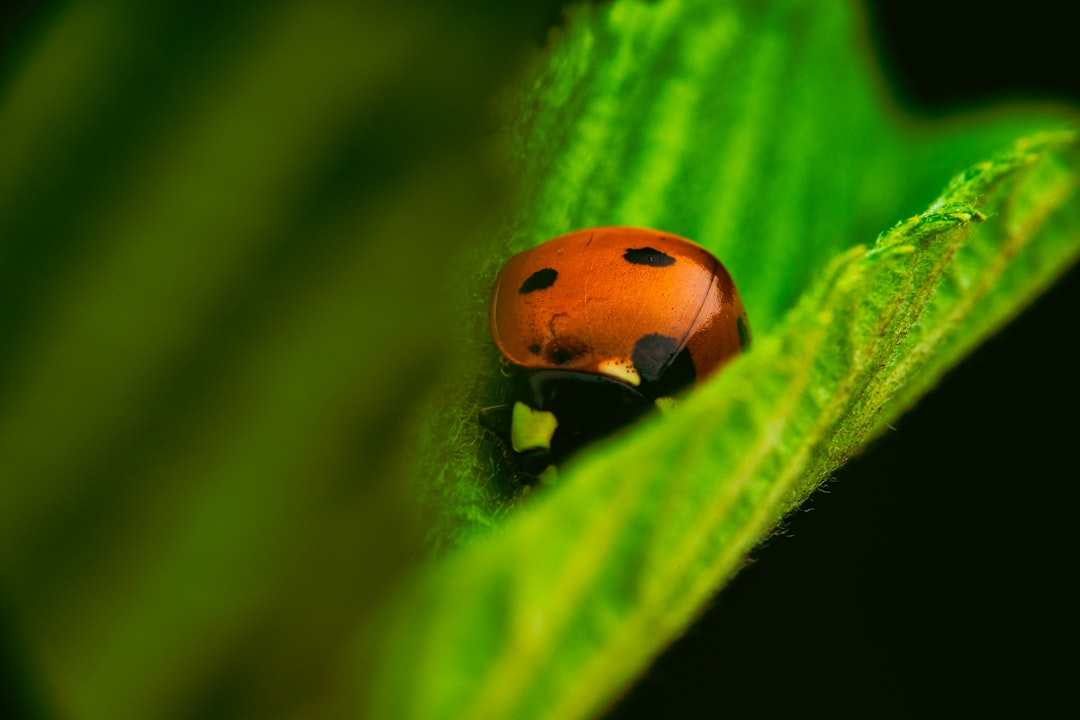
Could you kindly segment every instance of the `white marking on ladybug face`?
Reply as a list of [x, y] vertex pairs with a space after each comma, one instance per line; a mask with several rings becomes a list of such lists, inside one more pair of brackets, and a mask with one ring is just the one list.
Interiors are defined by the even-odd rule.
[[597, 368], [599, 372], [613, 378], [629, 384], [636, 387], [640, 385], [641, 379], [637, 370], [629, 360], [609, 359], [598, 364]]
[[534, 409], [519, 401], [513, 405], [511, 432], [511, 445], [514, 451], [519, 453], [531, 449], [541, 449], [550, 450], [551, 441], [558, 424], [556, 417], [552, 412]]

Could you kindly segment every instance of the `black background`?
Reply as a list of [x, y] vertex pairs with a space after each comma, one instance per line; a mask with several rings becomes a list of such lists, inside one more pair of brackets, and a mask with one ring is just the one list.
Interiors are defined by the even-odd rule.
[[[1080, 274], [1074, 269], [1027, 311], [968, 358], [890, 432], [835, 475], [834, 481], [786, 523], [785, 532], [754, 552], [754, 561], [718, 596], [703, 617], [664, 654], [607, 716], [612, 720], [663, 717], [797, 717], [866, 718], [1018, 716], [1043, 717], [1075, 709], [1077, 615], [1075, 510], [1080, 504], [1076, 455], [1080, 388], [1075, 313], [1080, 307]], [[1005, 99], [1059, 99], [1080, 105], [1080, 55], [1075, 24], [1065, 20], [1055, 3], [1041, 1], [1005, 6], [891, 0], [871, 4], [870, 29], [895, 92], [907, 108], [932, 117]], [[961, 69], [958, 75], [941, 75], [941, 67]]]

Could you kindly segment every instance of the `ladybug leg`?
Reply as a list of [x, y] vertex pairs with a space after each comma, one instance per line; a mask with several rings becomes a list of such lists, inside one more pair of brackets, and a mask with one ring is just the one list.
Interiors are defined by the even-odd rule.
[[482, 429], [496, 440], [499, 444], [509, 448], [506, 438], [510, 437], [511, 420], [510, 405], [501, 404], [482, 408], [478, 412], [478, 423]]
[[478, 416], [478, 420], [484, 436], [494, 446], [498, 448], [502, 455], [504, 466], [511, 470], [513, 482], [526, 493], [537, 480], [536, 474], [531, 473], [525, 468], [522, 455], [514, 451], [509, 441], [511, 422], [510, 405], [497, 405], [480, 409]]

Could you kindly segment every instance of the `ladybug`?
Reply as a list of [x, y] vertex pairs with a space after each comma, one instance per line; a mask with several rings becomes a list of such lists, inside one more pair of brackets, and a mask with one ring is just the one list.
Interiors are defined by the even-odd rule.
[[495, 343], [510, 368], [513, 381], [508, 443], [525, 475], [548, 483], [556, 477], [555, 467], [582, 445], [619, 429], [657, 407], [670, 407], [673, 395], [713, 373], [749, 346], [751, 335], [744, 306], [727, 270], [711, 253], [690, 240], [657, 230], [627, 227], [600, 227], [563, 234], [510, 258], [496, 278], [490, 305], [490, 328]]

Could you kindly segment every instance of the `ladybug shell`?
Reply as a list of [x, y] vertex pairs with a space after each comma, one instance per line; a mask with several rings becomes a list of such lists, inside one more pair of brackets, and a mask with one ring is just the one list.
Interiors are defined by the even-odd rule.
[[665, 392], [648, 392], [681, 353], [688, 354], [693, 367], [688, 382], [709, 375], [749, 344], [749, 332], [744, 307], [728, 272], [710, 252], [685, 238], [649, 229], [622, 227], [602, 227], [567, 233], [512, 257], [502, 269], [495, 284], [490, 311], [491, 330], [496, 345], [510, 362], [523, 368], [571, 370], [606, 375], [630, 384], [655, 397]]

